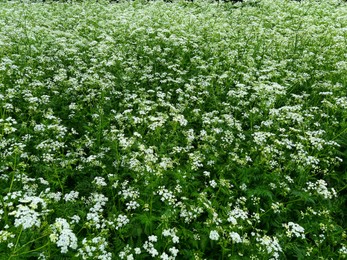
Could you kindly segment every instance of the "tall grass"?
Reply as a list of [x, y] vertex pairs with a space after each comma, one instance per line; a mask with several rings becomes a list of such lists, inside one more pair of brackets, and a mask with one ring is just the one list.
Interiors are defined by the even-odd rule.
[[138, 1], [112, 4], [90, 2], [45, 4], [12, 2], [0, 4], [0, 259], [327, 259], [344, 259], [347, 255], [347, 175], [346, 171], [347, 151], [347, 5], [341, 1], [296, 1], [262, 0], [235, 4], [202, 2], [142, 3]]

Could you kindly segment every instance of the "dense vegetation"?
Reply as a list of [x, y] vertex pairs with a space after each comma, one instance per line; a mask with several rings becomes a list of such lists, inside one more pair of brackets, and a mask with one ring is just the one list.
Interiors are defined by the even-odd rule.
[[261, 0], [235, 4], [203, 2], [146, 3], [138, 1], [115, 4], [96, 2], [46, 4], [13, 2], [0, 3], [0, 259], [319, 259], [342, 259], [347, 257], [347, 48], [347, 4], [341, 1], [301, 1]]

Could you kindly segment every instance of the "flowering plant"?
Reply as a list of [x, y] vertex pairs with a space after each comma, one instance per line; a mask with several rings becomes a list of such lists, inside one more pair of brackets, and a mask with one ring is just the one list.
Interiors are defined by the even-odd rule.
[[138, 1], [113, 4], [87, 1], [78, 3], [32, 3], [11, 1], [0, 6], [0, 259], [286, 259], [342, 259], [347, 257], [346, 213], [347, 209], [347, 173], [345, 169], [347, 158], [347, 95], [346, 91], [347, 73], [346, 53], [347, 4], [339, 0], [305, 1], [258, 0], [241, 3], [176, 2], [168, 4], [161, 2], [142, 3]]

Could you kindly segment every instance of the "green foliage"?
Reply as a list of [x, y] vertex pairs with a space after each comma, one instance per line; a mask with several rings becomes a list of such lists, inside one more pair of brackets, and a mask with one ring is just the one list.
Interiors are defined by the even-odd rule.
[[309, 259], [313, 258], [342, 259], [347, 257], [347, 140], [346, 51], [347, 5], [340, 1], [301, 1], [260, 0], [234, 4], [201, 1], [149, 2], [136, 1], [113, 4], [94, 1], [48, 2], [44, 4], [24, 1], [5, 2], [0, 5], [0, 225], [0, 259]]

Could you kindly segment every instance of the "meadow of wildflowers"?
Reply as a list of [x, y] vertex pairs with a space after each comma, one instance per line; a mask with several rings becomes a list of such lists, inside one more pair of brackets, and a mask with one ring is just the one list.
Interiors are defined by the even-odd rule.
[[312, 1], [250, 0], [237, 4], [201, 2], [147, 3], [138, 1], [113, 4], [89, 2], [75, 3], [25, 3], [14, 1], [0, 4], [0, 259], [279, 259], [346, 259], [347, 253], [347, 3], [339, 0]]

